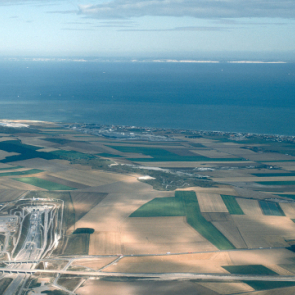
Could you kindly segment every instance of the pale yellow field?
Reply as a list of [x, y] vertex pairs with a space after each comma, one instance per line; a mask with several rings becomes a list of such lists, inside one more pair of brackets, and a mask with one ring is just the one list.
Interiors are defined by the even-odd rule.
[[15, 200], [21, 198], [19, 197], [23, 197], [29, 192], [27, 191], [17, 190], [7, 189], [0, 189], [0, 202], [6, 202]]
[[294, 262], [291, 260], [295, 258], [295, 253], [286, 249], [257, 249], [259, 250], [243, 251], [229, 251], [228, 253], [233, 265], [253, 265], [257, 264], [264, 265], [268, 265], [289, 264]]
[[239, 177], [221, 178], [212, 178], [213, 181], [220, 182], [252, 182], [271, 181], [295, 181], [295, 176], [286, 176], [282, 177]]
[[89, 280], [81, 286], [76, 292], [79, 295], [137, 295], [141, 294], [146, 295], [154, 294], [159, 295], [202, 295], [217, 295], [219, 294], [198, 284], [194, 282], [184, 281], [170, 281], [166, 282], [162, 281], [133, 281], [117, 282], [102, 280]]
[[228, 273], [220, 266], [231, 264], [231, 261], [227, 253], [209, 253], [207, 254], [198, 254], [176, 255], [159, 256], [143, 257], [126, 257], [122, 259], [116, 264], [110, 266], [104, 269], [104, 271], [111, 272], [144, 273], [144, 272], [151, 273], [165, 273], [182, 272], [205, 273]]
[[17, 140], [17, 139], [12, 137], [8, 137], [6, 134], [4, 137], [0, 137], [0, 142], [6, 141], [10, 140], [8, 141], [13, 140]]
[[18, 181], [5, 177], [1, 177], [0, 180], [0, 186], [2, 186], [8, 189], [25, 190], [39, 190], [46, 191], [45, 189], [39, 188], [35, 186]]
[[8, 157], [16, 155], [20, 155], [18, 153], [10, 152], [8, 152], [0, 150], [0, 160], [2, 160]]
[[42, 138], [32, 137], [28, 137], [20, 136], [18, 137], [22, 142], [23, 144], [30, 145], [38, 147], [43, 147], [48, 148], [55, 147], [56, 145], [55, 143], [48, 141], [40, 139]]
[[201, 212], [228, 212], [228, 211], [220, 195], [219, 194], [215, 194], [203, 193], [197, 192], [197, 197], [199, 204]]
[[286, 288], [281, 288], [272, 290], [260, 291], [248, 293], [243, 293], [243, 295], [294, 295], [295, 293], [295, 287], [290, 287]]
[[259, 204], [257, 200], [253, 200], [241, 198], [236, 198], [237, 201], [245, 215], [253, 216], [254, 217], [259, 217], [257, 218], [264, 216], [260, 208]]
[[59, 150], [60, 149], [50, 147], [48, 148], [42, 148], [36, 151], [41, 152], [51, 152]]
[[116, 232], [106, 231], [104, 232], [97, 232], [93, 233], [90, 237], [89, 250], [89, 255], [100, 255], [117, 254], [121, 254], [122, 252], [121, 245], [120, 232]]
[[111, 262], [117, 258], [115, 257], [100, 257], [102, 258], [97, 258], [79, 259], [74, 261], [71, 265], [72, 266], [80, 266], [90, 268], [94, 270], [98, 270]]
[[199, 283], [201, 285], [214, 291], [219, 293], [220, 294], [244, 294], [244, 292], [250, 292], [255, 291], [254, 289], [245, 283], [239, 282], [215, 282], [217, 283], [211, 282]]
[[60, 172], [49, 174], [51, 175], [60, 178], [80, 183], [91, 186], [98, 186], [124, 180], [127, 178], [126, 176], [112, 173], [108, 173], [99, 171], [83, 171], [75, 169], [72, 169], [64, 172]]
[[209, 251], [216, 250], [216, 247], [213, 245], [186, 223], [185, 217], [150, 217], [148, 218], [129, 218], [121, 227], [121, 241], [123, 254], [135, 254], [146, 253], [150, 254], [155, 253], [164, 253], [169, 252], [173, 253], [197, 251]]
[[212, 222], [217, 229], [237, 248], [247, 248], [247, 244], [245, 242], [238, 229], [233, 220], [229, 220], [231, 221], [224, 221]]
[[203, 156], [205, 157], [214, 158], [229, 158], [234, 157], [230, 154], [215, 150], [203, 150], [197, 149], [195, 150], [190, 150], [190, 151]]
[[[167, 168], [181, 168], [190, 167], [188, 168], [197, 167], [212, 167], [212, 164], [215, 164], [220, 165], [221, 163], [220, 161], [209, 161], [203, 162], [199, 161], [193, 162], [194, 161], [186, 162], [177, 161], [173, 162], [143, 162], [137, 161], [135, 162], [139, 164], [142, 166], [156, 167]], [[225, 164], [230, 164], [234, 165], [235, 163], [238, 164], [243, 164], [247, 163], [250, 164], [255, 162], [249, 161], [223, 161], [222, 163]]]
[[295, 157], [288, 155], [277, 153], [256, 153], [256, 155], [250, 155], [247, 157], [251, 160], [256, 161], [272, 161], [289, 160], [294, 160], [295, 158]]
[[249, 248], [270, 247], [287, 247], [288, 245], [284, 240], [295, 239], [295, 225], [288, 217], [276, 216], [264, 216], [260, 217], [252, 215], [253, 216], [247, 215], [239, 215], [232, 215], [233, 218], [242, 236]]
[[281, 203], [279, 204], [282, 210], [284, 211], [285, 215], [292, 219], [295, 219], [295, 203]]

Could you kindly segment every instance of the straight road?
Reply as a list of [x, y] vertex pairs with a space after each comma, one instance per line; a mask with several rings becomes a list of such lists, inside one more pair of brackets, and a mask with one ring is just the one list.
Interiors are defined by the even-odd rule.
[[52, 274], [67, 275], [71, 275], [93, 277], [120, 277], [149, 278], [155, 280], [175, 280], [179, 279], [186, 280], [203, 280], [226, 281], [282, 281], [295, 282], [295, 276], [283, 276], [275, 275], [271, 276], [267, 275], [244, 275], [222, 274], [191, 273], [125, 273], [103, 272], [98, 271], [96, 272], [79, 271], [57, 270], [47, 270], [25, 269], [12, 268], [10, 269], [4, 268], [0, 268], [0, 272], [4, 272], [19, 273], [19, 274], [26, 273], [31, 273], [29, 274], [38, 273]]

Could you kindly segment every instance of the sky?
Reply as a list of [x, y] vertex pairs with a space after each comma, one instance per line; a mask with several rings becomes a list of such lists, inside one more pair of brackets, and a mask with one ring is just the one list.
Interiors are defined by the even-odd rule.
[[1, 17], [0, 22], [0, 56], [59, 56], [68, 57], [79, 56], [83, 57], [160, 58], [169, 58], [190, 59], [203, 58], [213, 59], [218, 56], [229, 56], [243, 58], [266, 56], [274, 60], [287, 59], [295, 55], [295, 0], [289, 0], [70, 0], [0, 0]]

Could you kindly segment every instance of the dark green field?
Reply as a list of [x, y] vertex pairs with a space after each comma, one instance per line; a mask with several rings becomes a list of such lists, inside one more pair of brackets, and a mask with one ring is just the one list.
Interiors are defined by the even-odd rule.
[[[269, 269], [262, 265], [237, 265], [235, 266], [223, 266], [224, 270], [225, 269], [232, 274], [251, 275], [266, 275], [270, 276], [274, 275], [278, 275], [277, 273]], [[273, 289], [286, 287], [295, 286], [295, 282], [289, 282], [269, 281], [243, 281], [257, 291]]]
[[9, 162], [26, 160], [34, 158], [40, 158], [48, 160], [59, 159], [71, 160], [82, 159], [91, 159], [95, 156], [87, 154], [74, 151], [67, 151], [61, 150], [49, 152], [36, 151], [41, 149], [39, 147], [23, 144], [17, 140], [12, 141], [6, 141], [0, 142], [0, 150], [3, 150], [7, 152], [13, 152], [21, 154], [8, 157], [0, 161], [0, 162], [5, 163], [9, 163]]
[[137, 162], [152, 162], [173, 161], [242, 161], [245, 159], [239, 158], [209, 158], [202, 156], [181, 156], [166, 150], [159, 148], [140, 147], [122, 146], [113, 146], [109, 145], [109, 147], [110, 147], [124, 153], [137, 153], [142, 154], [153, 157], [151, 158], [128, 158], [129, 160]]
[[182, 201], [179, 199], [171, 197], [167, 197], [165, 198], [156, 198], [145, 204], [138, 209], [129, 216], [132, 217], [151, 217], [172, 216], [183, 216], [185, 215]]
[[260, 182], [256, 182], [259, 184], [267, 186], [273, 185], [271, 186], [286, 186], [295, 185], [295, 181], [264, 181]]
[[278, 177], [282, 176], [280, 177], [291, 176], [295, 176], [295, 175], [294, 171], [293, 173], [289, 172], [291, 173], [253, 173], [251, 174], [257, 177]]
[[283, 211], [278, 203], [264, 201], [260, 200], [259, 203], [261, 208], [264, 215], [277, 216], [285, 216], [284, 212]]
[[22, 171], [8, 172], [4, 173], [0, 173], [0, 177], [7, 176], [15, 176], [19, 175], [19, 176], [23, 175], [27, 175], [40, 173], [44, 171], [43, 170], [35, 169], [29, 169], [31, 170]]
[[197, 198], [195, 192], [185, 191], [175, 191], [175, 198], [181, 200], [184, 205], [187, 222], [190, 225], [211, 243], [221, 250], [231, 249], [235, 249], [232, 243], [219, 231], [212, 223], [207, 221], [201, 214]]
[[97, 156], [104, 157], [112, 157], [110, 158], [115, 157], [123, 157], [119, 155], [117, 155], [106, 153], [99, 153], [101, 154], [97, 154]]
[[244, 215], [244, 213], [236, 200], [236, 198], [235, 196], [225, 195], [221, 195], [222, 198], [230, 214], [240, 215]]
[[29, 184], [45, 189], [50, 190], [48, 191], [55, 190], [75, 190], [75, 188], [70, 187], [60, 184], [45, 180], [35, 177], [24, 177], [22, 178], [14, 178], [14, 180], [15, 180]]

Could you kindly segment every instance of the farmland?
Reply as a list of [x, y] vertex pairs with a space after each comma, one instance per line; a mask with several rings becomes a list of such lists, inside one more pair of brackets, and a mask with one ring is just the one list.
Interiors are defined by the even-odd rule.
[[[18, 268], [20, 264], [10, 264], [8, 259], [25, 259], [24, 253], [33, 259], [32, 247], [39, 247], [41, 241], [31, 244], [31, 239], [39, 239], [46, 227], [42, 227], [46, 221], [53, 227], [44, 240], [50, 243], [54, 241], [54, 246], [35, 263], [23, 263], [22, 268], [52, 270], [55, 274], [26, 274], [21, 295], [63, 292], [79, 294], [118, 294], [117, 284], [129, 294], [149, 294], [152, 284], [156, 294], [254, 295], [295, 294], [295, 282], [266, 281], [263, 276], [294, 278], [295, 244], [295, 147], [289, 138], [262, 135], [234, 134], [120, 126], [96, 126], [86, 124], [64, 125], [47, 122], [30, 122], [26, 129], [6, 128], [0, 136], [0, 255], [2, 268]], [[224, 281], [208, 279], [190, 281], [182, 278], [191, 274], [224, 275]], [[239, 274], [261, 276], [261, 280], [232, 281], [226, 277], [232, 273], [235, 280]], [[16, 274], [7, 273], [0, 287], [10, 288], [12, 281], [17, 283]], [[95, 271], [107, 276], [97, 280], [86, 274]], [[59, 270], [77, 272], [77, 275], [59, 274]], [[42, 252], [41, 247], [33, 250]], [[280, 147], [287, 153], [279, 152]], [[35, 228], [36, 221], [40, 226]]]

